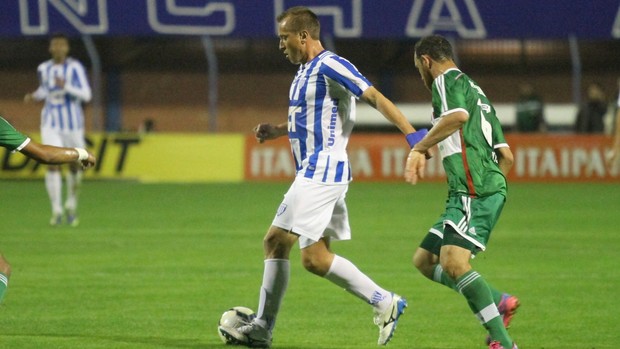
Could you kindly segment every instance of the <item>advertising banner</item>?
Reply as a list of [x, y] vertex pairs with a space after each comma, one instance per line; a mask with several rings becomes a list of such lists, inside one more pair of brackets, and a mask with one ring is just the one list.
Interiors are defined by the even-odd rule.
[[[612, 168], [605, 164], [605, 155], [611, 140], [604, 136], [545, 135], [526, 135], [510, 134], [506, 136], [514, 155], [515, 163], [508, 177], [509, 181], [552, 182], [599, 182], [620, 181], [618, 164]], [[354, 134], [350, 140], [348, 149], [354, 181], [404, 181], [404, 163], [409, 150], [403, 136], [399, 135], [369, 134]], [[253, 136], [247, 136], [246, 143], [245, 179], [252, 181], [292, 180], [295, 174], [295, 167], [292, 159], [288, 142], [285, 138], [258, 144]], [[425, 181], [444, 181], [446, 177], [438, 155], [427, 162]]]
[[415, 38], [437, 33], [468, 39], [497, 38], [565, 38], [572, 34], [579, 38], [604, 39], [620, 37], [619, 4], [617, 0], [575, 1], [551, 0], [544, 1], [528, 0], [498, 2], [485, 0], [221, 0], [0, 0], [0, 36], [18, 36], [47, 35], [60, 31], [75, 35], [141, 36], [164, 35], [204, 35], [255, 38], [276, 37], [276, 16], [289, 7], [301, 5], [308, 6], [321, 17], [323, 34], [339, 38]]
[[[237, 182], [243, 180], [244, 136], [240, 135], [150, 134], [145, 135], [129, 134], [93, 134], [86, 137], [89, 144], [88, 148], [98, 159], [96, 167], [85, 172], [86, 178], [99, 179], [116, 179], [137, 180], [143, 182]], [[0, 169], [0, 178], [15, 178], [26, 179], [43, 178], [45, 171], [45, 167], [19, 153], [12, 153], [2, 148], [2, 163]]]
[[[148, 134], [93, 134], [88, 136], [89, 149], [98, 159], [98, 166], [85, 172], [86, 178], [134, 180], [142, 182], [222, 182], [259, 181], [291, 181], [296, 173], [287, 137], [259, 144], [252, 135]], [[507, 138], [516, 161], [509, 175], [510, 182], [620, 182], [620, 166], [608, 167], [604, 159], [611, 139], [604, 136], [586, 136], [543, 134], [538, 135], [507, 134]], [[348, 150], [354, 181], [404, 181], [404, 163], [409, 150], [403, 136], [396, 134], [354, 134], [350, 140]], [[19, 153], [14, 153], [1, 149], [0, 179], [39, 179], [45, 175], [45, 167]], [[445, 181], [445, 176], [439, 155], [427, 161], [425, 181]]]

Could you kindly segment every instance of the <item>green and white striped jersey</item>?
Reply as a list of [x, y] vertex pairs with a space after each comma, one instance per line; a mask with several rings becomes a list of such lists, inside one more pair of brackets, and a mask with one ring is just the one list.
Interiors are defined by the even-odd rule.
[[432, 87], [433, 124], [437, 124], [441, 118], [454, 112], [461, 111], [469, 115], [468, 121], [457, 131], [438, 144], [449, 187], [449, 195], [467, 195], [473, 197], [483, 197], [498, 193], [506, 194], [506, 180], [498, 165], [498, 161], [495, 149], [508, 146], [505, 140], [499, 121], [496, 116], [495, 110], [481, 88], [465, 74], [454, 68], [448, 70], [434, 80]]
[[0, 146], [8, 149], [12, 151], [18, 151], [27, 145], [30, 140], [27, 136], [24, 135], [19, 132], [9, 123], [2, 117], [0, 115]]

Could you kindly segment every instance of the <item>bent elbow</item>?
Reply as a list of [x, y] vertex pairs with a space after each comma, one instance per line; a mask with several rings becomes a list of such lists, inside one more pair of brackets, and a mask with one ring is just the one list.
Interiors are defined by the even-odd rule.
[[456, 119], [459, 123], [464, 124], [468, 121], [469, 117], [469, 114], [467, 113], [461, 112], [456, 114]]

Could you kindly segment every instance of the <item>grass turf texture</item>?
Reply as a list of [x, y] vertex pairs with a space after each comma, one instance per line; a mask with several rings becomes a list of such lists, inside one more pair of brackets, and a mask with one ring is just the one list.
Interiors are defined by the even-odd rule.
[[[222, 311], [241, 304], [256, 309], [263, 265], [261, 240], [288, 184], [145, 185], [123, 182], [85, 182], [81, 203], [81, 227], [48, 227], [49, 211], [43, 182], [3, 181], [1, 194], [3, 206], [0, 249], [14, 267], [5, 300], [0, 307], [0, 348], [223, 348], [215, 329]], [[620, 278], [618, 266], [620, 185], [571, 184], [567, 185], [511, 184], [508, 203], [492, 237], [489, 248], [472, 263], [493, 285], [518, 295], [523, 303], [510, 331], [521, 348], [616, 348], [620, 343], [618, 328], [620, 304], [617, 295]], [[354, 240], [332, 244], [334, 251], [348, 258], [380, 284], [407, 297], [410, 305], [389, 348], [483, 348], [485, 333], [459, 294], [423, 278], [411, 265], [411, 253], [444, 207], [445, 184], [375, 184], [353, 183], [347, 195]], [[274, 348], [375, 348], [378, 332], [369, 306], [330, 283], [302, 270], [298, 248], [292, 250], [292, 276], [274, 335]]]

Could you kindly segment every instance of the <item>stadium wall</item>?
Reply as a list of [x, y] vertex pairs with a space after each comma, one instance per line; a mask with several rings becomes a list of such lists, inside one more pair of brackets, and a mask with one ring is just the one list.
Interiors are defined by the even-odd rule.
[[[287, 139], [283, 138], [263, 144], [258, 144], [252, 135], [236, 134], [205, 135], [201, 134], [152, 134], [93, 134], [88, 137], [89, 148], [97, 157], [99, 162], [96, 167], [86, 173], [87, 179], [134, 180], [142, 182], [230, 182], [253, 181], [290, 181], [295, 172]], [[605, 161], [605, 155], [611, 142], [607, 136], [539, 135], [508, 134], [507, 139], [515, 156], [515, 164], [509, 176], [509, 181], [532, 182], [620, 182], [620, 166], [608, 167]], [[353, 178], [357, 181], [382, 181], [403, 182], [404, 163], [409, 150], [402, 136], [390, 134], [353, 134], [349, 144], [349, 153], [352, 165]], [[43, 177], [46, 168], [20, 154], [4, 150], [0, 172], [0, 178], [38, 179]], [[434, 157], [427, 165], [425, 181], [444, 181], [445, 177], [439, 157]]]
[[[167, 71], [151, 72], [130, 71], [121, 73], [120, 109], [121, 129], [113, 131], [136, 132], [145, 120], [153, 120], [156, 131], [169, 133], [184, 132], [213, 132], [208, 127], [208, 91], [206, 74]], [[288, 91], [295, 68], [291, 66], [291, 73], [242, 74], [222, 74], [218, 81], [217, 132], [240, 133], [248, 132], [259, 122], [278, 123], [285, 119]], [[499, 115], [504, 126], [510, 128], [514, 123], [514, 102], [518, 99], [518, 84], [526, 80], [538, 87], [547, 107], [552, 122], [570, 127], [575, 117], [577, 106], [571, 102], [570, 76], [519, 76], [507, 73], [475, 74], [476, 79], [485, 90], [494, 103], [495, 107], [506, 106]], [[41, 103], [24, 104], [23, 98], [26, 93], [35, 90], [37, 86], [36, 70], [4, 72], [0, 75], [0, 113], [18, 129], [28, 131], [39, 131]], [[429, 94], [422, 84], [418, 75], [413, 71], [395, 75], [384, 87], [377, 76], [369, 75], [370, 79], [385, 93], [400, 106], [429, 105]], [[616, 75], [584, 75], [584, 84], [590, 81], [598, 81], [607, 85], [609, 91], [613, 91], [612, 86], [616, 86]], [[383, 119], [379, 113], [373, 111], [359, 116], [357, 125], [372, 124]], [[412, 109], [406, 113], [415, 122], [421, 118], [428, 121], [428, 110]], [[92, 106], [89, 102], [85, 107], [87, 131], [94, 131]], [[369, 109], [365, 104], [359, 103], [360, 112]], [[609, 93], [610, 105], [617, 95]], [[614, 110], [609, 107], [610, 116]]]

